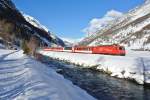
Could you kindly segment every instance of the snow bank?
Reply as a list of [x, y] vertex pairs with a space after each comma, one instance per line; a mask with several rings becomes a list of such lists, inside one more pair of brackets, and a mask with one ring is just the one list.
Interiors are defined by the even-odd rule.
[[[119, 78], [132, 79], [138, 82], [139, 84], [150, 83], [150, 57], [147, 55], [150, 55], [150, 52], [143, 52], [137, 53], [139, 52], [133, 53], [131, 51], [127, 52], [127, 56], [113, 56], [105, 55], [89, 54], [71, 53], [64, 52], [60, 52], [44, 51], [39, 51], [39, 53], [43, 54], [43, 55], [51, 57], [56, 59], [65, 60], [72, 63], [83, 66], [84, 67], [93, 67], [97, 66], [97, 69], [100, 70], [104, 71], [108, 73], [112, 76], [118, 77]], [[130, 55], [131, 54], [133, 55]]]
[[94, 98], [86, 93], [86, 92], [82, 90], [78, 87], [74, 85], [69, 81], [65, 79], [64, 78], [64, 77], [58, 74], [52, 69], [51, 68], [44, 65], [39, 62], [32, 59], [24, 55], [23, 55], [22, 51], [18, 51], [4, 50], [0, 49], [0, 95], [0, 99], [7, 100], [13, 100], [11, 99], [18, 100], [33, 100], [31, 99], [38, 100], [95, 100], [95, 98]]

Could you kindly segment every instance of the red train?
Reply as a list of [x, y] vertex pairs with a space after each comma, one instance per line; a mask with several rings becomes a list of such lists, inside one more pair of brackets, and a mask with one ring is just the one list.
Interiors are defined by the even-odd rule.
[[86, 47], [88, 46], [82, 46], [68, 47], [58, 47], [44, 48], [44, 51], [52, 51], [61, 52], [65, 52], [80, 53], [86, 53], [97, 54], [101, 54], [114, 55], [118, 55], [125, 56], [126, 52], [125, 53], [125, 48], [123, 46], [117, 45], [104, 45], [100, 46], [92, 46]]

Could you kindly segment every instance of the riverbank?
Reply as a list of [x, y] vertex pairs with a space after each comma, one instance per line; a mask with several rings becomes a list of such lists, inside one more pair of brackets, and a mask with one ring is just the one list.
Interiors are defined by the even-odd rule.
[[105, 55], [89, 54], [71, 53], [64, 52], [60, 52], [44, 51], [39, 51], [40, 54], [56, 59], [63, 60], [68, 62], [71, 63], [85, 67], [94, 67], [98, 70], [100, 70], [110, 74], [111, 76], [115, 76], [115, 77], [127, 79], [134, 80], [139, 84], [149, 84], [150, 82], [150, 61], [149, 52], [139, 52], [141, 53], [135, 52], [135, 55], [132, 53], [133, 51], [128, 52], [127, 56], [115, 56]]
[[0, 100], [44, 100], [42, 99], [47, 100], [95, 100], [95, 98], [91, 96], [85, 91], [78, 87], [72, 84], [72, 82], [66, 79], [61, 75], [57, 73], [56, 72], [56, 71], [49, 67], [23, 54], [22, 50], [15, 51], [17, 50], [10, 50], [0, 49], [0, 96]]
[[57, 73], [62, 74], [65, 78], [69, 80], [74, 84], [85, 90], [91, 95], [99, 100], [150, 100], [150, 88], [142, 85], [135, 84], [135, 82], [122, 79], [118, 79], [114, 77], [110, 77], [109, 75], [94, 69], [88, 68], [84, 68], [81, 66], [77, 66], [73, 64], [67, 63], [63, 61], [55, 60], [57, 59], [52, 59], [48, 57], [40, 55], [39, 54], [40, 59], [39, 60], [43, 63], [49, 67], [50, 67], [56, 71]]

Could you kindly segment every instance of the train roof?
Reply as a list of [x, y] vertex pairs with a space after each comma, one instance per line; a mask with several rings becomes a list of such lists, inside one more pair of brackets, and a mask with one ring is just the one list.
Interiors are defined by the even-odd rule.
[[110, 45], [104, 45], [92, 46], [73, 46], [77, 48], [82, 48], [91, 47], [95, 47], [108, 46], [120, 46], [118, 47], [122, 46], [118, 44], [114, 44]]

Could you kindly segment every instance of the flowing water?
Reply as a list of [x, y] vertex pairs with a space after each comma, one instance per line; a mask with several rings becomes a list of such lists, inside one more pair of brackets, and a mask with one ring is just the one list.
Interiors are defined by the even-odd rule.
[[44, 63], [48, 66], [54, 69], [59, 73], [61, 74], [67, 79], [72, 81], [72, 83], [78, 86], [86, 91], [94, 97], [98, 99], [99, 100], [150, 100], [150, 88], [142, 86], [143, 85], [137, 85], [136, 83], [132, 82], [122, 79], [115, 78], [103, 73], [98, 71], [85, 68], [82, 68], [82, 66], [77, 66], [70, 64], [66, 64], [66, 63], [50, 59], [48, 57], [46, 60], [44, 56], [43, 59], [44, 57], [43, 64]]

